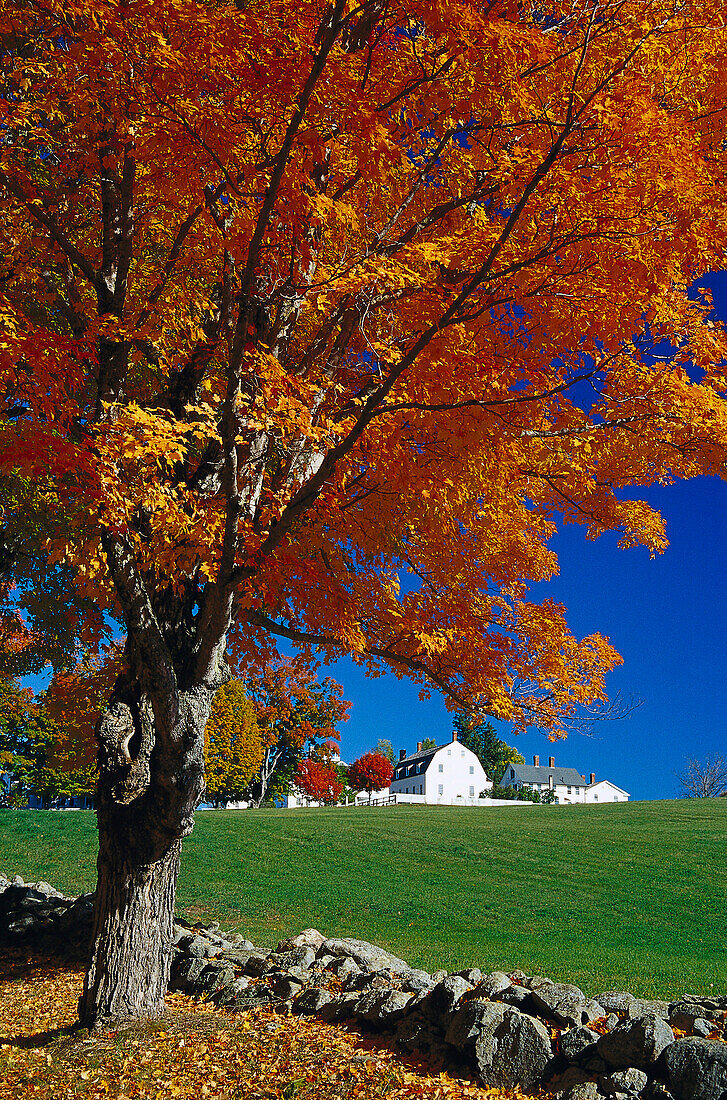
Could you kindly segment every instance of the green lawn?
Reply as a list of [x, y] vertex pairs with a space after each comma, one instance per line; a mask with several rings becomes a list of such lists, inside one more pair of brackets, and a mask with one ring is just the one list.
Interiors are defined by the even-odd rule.
[[[244, 933], [260, 945], [273, 945], [280, 936], [313, 924], [329, 935], [349, 935], [378, 942], [423, 968], [520, 968], [580, 984], [588, 993], [619, 986], [654, 997], [727, 990], [727, 954], [724, 931], [727, 799], [638, 803], [611, 806], [466, 809], [407, 806], [370, 809], [200, 812], [193, 834], [185, 843], [178, 897], [178, 912], [193, 919], [212, 920]], [[68, 892], [93, 888], [96, 839], [93, 814], [0, 810], [0, 871], [32, 879], [42, 877]]]

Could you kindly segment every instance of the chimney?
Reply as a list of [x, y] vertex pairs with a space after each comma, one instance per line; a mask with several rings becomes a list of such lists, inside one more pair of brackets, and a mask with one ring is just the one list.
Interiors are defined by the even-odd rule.
[[551, 773], [548, 778], [549, 789], [553, 789], [554, 784], [553, 783], [553, 777]]
[[550, 758], [549, 756], [549, 762], [548, 766], [551, 768], [555, 768], [555, 759], [552, 755]]
[[595, 777], [595, 773], [591, 772], [590, 775], [590, 785], [595, 784], [596, 779]]
[[452, 741], [455, 742], [458, 740], [458, 735], [457, 731], [453, 731], [452, 734]]
[[539, 759], [539, 755], [534, 755], [533, 758], [533, 764], [535, 767], [539, 767], [540, 765]]
[[400, 749], [399, 759], [400, 761], [405, 759], [407, 754], [405, 749]]
[[423, 747], [423, 742], [419, 741], [418, 743], [417, 741], [417, 752], [421, 752]]

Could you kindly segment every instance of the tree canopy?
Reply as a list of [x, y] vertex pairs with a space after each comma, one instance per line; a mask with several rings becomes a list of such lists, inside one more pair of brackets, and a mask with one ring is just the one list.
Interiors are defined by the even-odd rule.
[[245, 689], [244, 683], [238, 679], [232, 679], [217, 691], [205, 729], [205, 763], [207, 794], [216, 801], [241, 799], [262, 765], [270, 729], [265, 737], [260, 727], [256, 710]]
[[391, 762], [387, 757], [376, 751], [368, 751], [350, 765], [348, 772], [349, 782], [352, 788], [358, 791], [367, 791], [370, 796], [373, 791], [385, 788], [390, 784], [393, 774], [393, 767]]
[[[387, 667], [520, 727], [533, 721], [557, 736], [579, 709], [604, 699], [606, 673], [620, 659], [605, 637], [574, 638], [559, 604], [530, 600], [527, 588], [558, 568], [549, 543], [559, 515], [595, 536], [615, 529], [624, 545], [666, 546], [662, 520], [630, 487], [725, 469], [724, 333], [711, 322], [708, 296], [689, 287], [723, 261], [727, 239], [725, 25], [722, 0], [556, 0], [548, 6], [492, 0], [311, 0], [262, 2], [2, 0], [3, 141], [0, 145], [0, 470], [24, 479], [47, 478], [57, 506], [45, 561], [65, 567], [80, 596], [126, 628], [125, 665], [99, 723], [99, 886], [93, 955], [80, 1015], [88, 1023], [160, 1005], [179, 851], [204, 787], [203, 730], [231, 648], [235, 665], [261, 668], [279, 636], [332, 657], [347, 653], [377, 674]], [[122, 911], [135, 929], [125, 941], [114, 924]], [[136, 955], [106, 963], [133, 940]]]
[[493, 724], [475, 712], [461, 709], [454, 714], [453, 727], [457, 733], [459, 741], [477, 755], [489, 780], [496, 785], [501, 779], [508, 763], [523, 763], [524, 759], [518, 751], [499, 738]]

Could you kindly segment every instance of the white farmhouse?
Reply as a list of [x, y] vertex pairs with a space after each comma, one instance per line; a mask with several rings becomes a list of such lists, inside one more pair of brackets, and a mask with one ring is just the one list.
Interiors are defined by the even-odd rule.
[[627, 802], [630, 796], [629, 794], [606, 779], [595, 783], [595, 774], [591, 772], [591, 781], [586, 788], [586, 795], [585, 799], [586, 803], [598, 803]]
[[540, 791], [541, 795], [553, 790], [555, 797], [555, 801], [561, 804], [580, 804], [625, 801], [629, 800], [629, 794], [606, 780], [595, 782], [595, 773], [590, 773], [590, 782], [574, 768], [556, 767], [554, 757], [549, 757], [548, 766], [541, 766], [539, 756], [533, 756], [533, 765], [512, 763], [508, 765], [500, 782], [500, 786], [510, 786], [516, 789], [527, 787]]
[[395, 766], [389, 792], [397, 797], [397, 802], [405, 801], [445, 805], [482, 805], [478, 795], [491, 784], [476, 754], [458, 742], [456, 731], [450, 743], [443, 746], [423, 750], [421, 741], [417, 747], [417, 752], [408, 757], [403, 749]]

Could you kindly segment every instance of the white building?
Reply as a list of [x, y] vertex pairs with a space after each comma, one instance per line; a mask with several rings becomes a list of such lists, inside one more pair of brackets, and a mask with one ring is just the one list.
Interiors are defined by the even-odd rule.
[[590, 773], [590, 782], [573, 768], [556, 767], [554, 757], [549, 757], [548, 766], [540, 766], [539, 756], [533, 756], [533, 765], [512, 763], [508, 765], [500, 782], [500, 786], [510, 786], [516, 789], [527, 787], [540, 791], [541, 795], [553, 790], [557, 802], [561, 804], [578, 804], [629, 801], [629, 794], [606, 780], [595, 782], [595, 773]]
[[403, 749], [395, 766], [389, 790], [400, 801], [420, 802], [426, 804], [453, 805], [482, 805], [479, 794], [491, 784], [476, 754], [457, 741], [457, 734], [453, 733], [451, 742], [443, 746], [423, 750], [421, 741], [417, 747], [417, 752], [408, 757]]
[[586, 795], [585, 799], [586, 803], [600, 803], [627, 802], [629, 799], [629, 794], [606, 779], [595, 783], [595, 774], [591, 772], [591, 781], [586, 788]]

